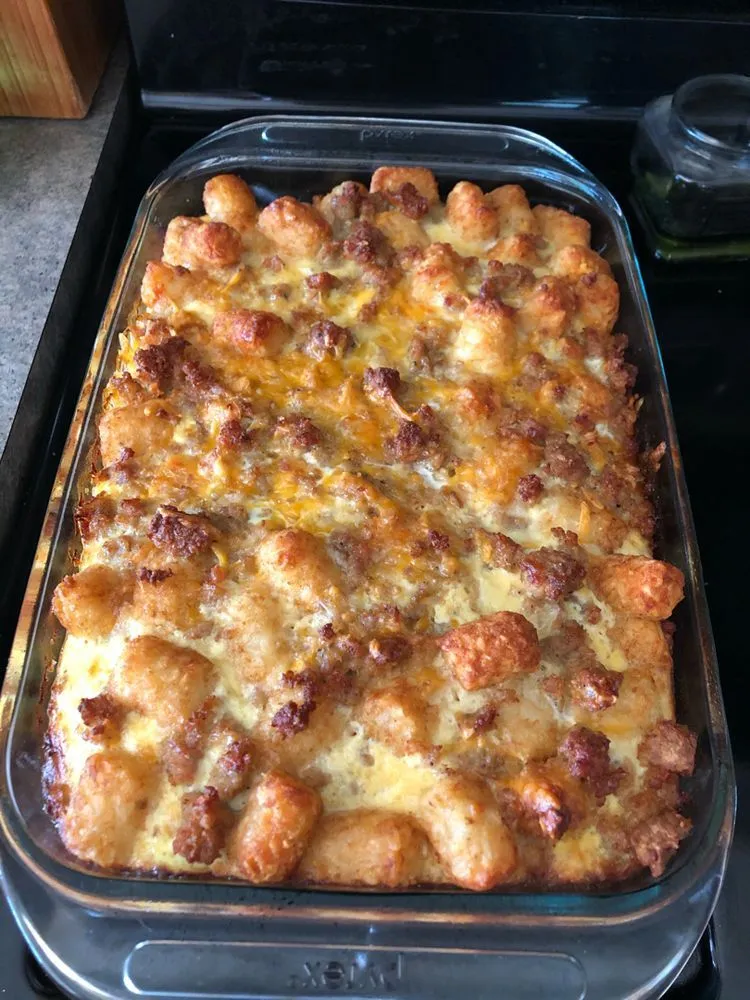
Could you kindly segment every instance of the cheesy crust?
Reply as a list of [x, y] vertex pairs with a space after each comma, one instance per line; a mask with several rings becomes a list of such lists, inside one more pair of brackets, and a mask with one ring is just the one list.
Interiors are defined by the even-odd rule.
[[522, 188], [509, 184], [488, 192], [463, 180], [441, 201], [436, 179], [427, 168], [381, 166], [369, 187], [349, 180], [307, 205], [287, 195], [261, 208], [242, 178], [223, 174], [205, 183], [203, 218], [177, 217], [167, 227], [162, 258], [146, 265], [140, 301], [121, 336], [117, 364], [103, 398], [95, 472], [76, 514], [82, 546], [79, 569], [57, 586], [52, 608], [67, 631], [50, 703], [46, 797], [63, 839], [72, 854], [103, 869], [232, 877], [260, 884], [299, 883], [386, 888], [448, 884], [479, 891], [505, 886], [593, 885], [624, 879], [646, 866], [658, 877], [691, 825], [679, 812], [678, 776], [692, 771], [696, 737], [674, 721], [670, 628], [662, 626], [682, 596], [683, 574], [652, 554], [653, 517], [634, 436], [637, 403], [623, 335], [613, 334], [620, 295], [607, 263], [591, 249], [589, 223], [554, 206], [530, 205]]

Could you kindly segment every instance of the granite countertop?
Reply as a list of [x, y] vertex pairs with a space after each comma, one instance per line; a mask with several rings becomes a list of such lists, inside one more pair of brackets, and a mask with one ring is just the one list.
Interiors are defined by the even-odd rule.
[[128, 56], [123, 44], [115, 49], [87, 117], [80, 121], [15, 118], [0, 119], [0, 208], [4, 222], [0, 231], [0, 367], [4, 388], [0, 396], [0, 454], [4, 448], [13, 419], [103, 145], [125, 77]]

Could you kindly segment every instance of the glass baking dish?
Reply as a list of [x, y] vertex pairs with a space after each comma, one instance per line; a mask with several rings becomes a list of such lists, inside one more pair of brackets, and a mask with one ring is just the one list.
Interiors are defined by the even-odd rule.
[[[15, 916], [41, 962], [75, 997], [295, 997], [329, 995], [449, 998], [466, 989], [482, 996], [593, 998], [658, 996], [680, 971], [706, 926], [719, 892], [732, 833], [735, 796], [732, 763], [694, 530], [659, 350], [626, 223], [614, 198], [579, 162], [540, 136], [512, 127], [381, 119], [282, 116], [244, 120], [222, 129], [192, 147], [153, 183], [140, 206], [97, 338], [52, 495], [22, 609], [0, 703], [0, 737], [4, 764], [0, 781], [0, 824], [5, 842], [4, 881]], [[366, 179], [379, 164], [419, 163], [434, 169], [444, 192], [459, 178], [489, 186], [521, 182], [532, 200], [554, 203], [585, 216], [592, 225], [594, 246], [611, 264], [622, 295], [619, 329], [630, 337], [629, 359], [639, 367], [637, 391], [643, 398], [639, 427], [641, 447], [668, 443], [656, 487], [657, 554], [684, 569], [687, 595], [676, 611], [675, 674], [677, 716], [700, 735], [696, 772], [686, 783], [694, 829], [664, 876], [586, 892], [422, 892], [384, 893], [256, 888], [229, 882], [103, 875], [87, 869], [67, 854], [43, 808], [41, 781], [47, 695], [62, 632], [50, 612], [50, 594], [75, 555], [72, 511], [88, 471], [100, 395], [115, 362], [117, 336], [137, 295], [145, 261], [158, 256], [166, 224], [174, 214], [200, 214], [202, 182], [214, 172], [238, 172], [252, 185], [260, 203], [286, 193], [307, 199], [346, 178]]]

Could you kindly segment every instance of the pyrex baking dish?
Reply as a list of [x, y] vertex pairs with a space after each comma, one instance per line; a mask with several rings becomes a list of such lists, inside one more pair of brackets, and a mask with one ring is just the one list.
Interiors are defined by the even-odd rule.
[[[19, 923], [41, 961], [72, 994], [83, 997], [300, 997], [345, 992], [352, 996], [453, 997], [467, 989], [478, 996], [633, 997], [658, 996], [678, 973], [701, 935], [718, 895], [732, 833], [734, 794], [732, 764], [697, 548], [661, 360], [627, 226], [614, 199], [580, 164], [545, 139], [517, 128], [381, 119], [275, 117], [245, 120], [217, 132], [188, 150], [153, 184], [143, 199], [101, 324], [52, 495], [23, 606], [0, 703], [0, 731], [4, 764], [0, 786], [0, 821], [6, 843], [5, 886]], [[136, 295], [146, 260], [159, 255], [165, 224], [175, 214], [199, 214], [202, 183], [211, 174], [233, 170], [246, 178], [262, 203], [286, 192], [306, 199], [346, 178], [366, 178], [378, 164], [410, 162], [431, 166], [444, 188], [464, 177], [489, 186], [512, 181], [522, 183], [532, 199], [555, 203], [584, 215], [593, 225], [593, 245], [610, 262], [623, 294], [618, 328], [630, 337], [630, 358], [639, 368], [641, 445], [668, 444], [656, 488], [658, 554], [685, 570], [686, 598], [676, 613], [675, 672], [677, 717], [699, 733], [698, 767], [687, 785], [694, 831], [663, 878], [585, 893], [344, 892], [300, 891], [142, 876], [107, 877], [87, 870], [66, 853], [43, 809], [41, 786], [46, 701], [51, 670], [63, 633], [48, 611], [51, 591], [69, 567], [74, 550], [72, 513], [88, 464], [100, 394], [114, 363], [118, 335]]]

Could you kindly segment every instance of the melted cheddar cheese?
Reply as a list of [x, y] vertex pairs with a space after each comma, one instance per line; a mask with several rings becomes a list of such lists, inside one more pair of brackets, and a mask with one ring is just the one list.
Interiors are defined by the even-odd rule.
[[206, 216], [171, 220], [161, 260], [150, 262], [103, 401], [96, 468], [76, 518], [83, 543], [78, 572], [59, 583], [52, 607], [67, 631], [50, 705], [48, 797], [70, 853], [104, 868], [229, 875], [257, 883], [299, 881], [387, 887], [447, 883], [480, 890], [511, 883], [546, 886], [620, 880], [645, 865], [658, 875], [690, 826], [677, 810], [677, 778], [691, 768], [694, 737], [673, 721], [671, 650], [661, 624], [683, 593], [681, 573], [651, 556], [652, 517], [632, 436], [636, 410], [621, 337], [613, 336], [619, 292], [606, 263], [590, 249], [587, 222], [548, 205], [531, 208], [522, 189], [510, 184], [488, 192], [463, 181], [441, 202], [434, 175], [423, 168], [381, 167], [368, 189], [349, 181], [308, 205], [284, 196], [260, 211], [248, 186], [234, 175], [211, 178], [204, 191]]

